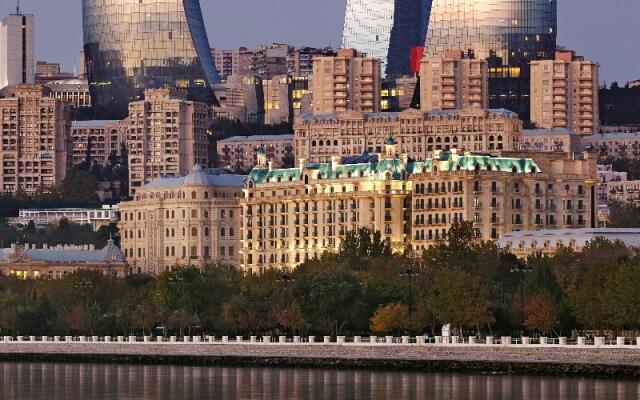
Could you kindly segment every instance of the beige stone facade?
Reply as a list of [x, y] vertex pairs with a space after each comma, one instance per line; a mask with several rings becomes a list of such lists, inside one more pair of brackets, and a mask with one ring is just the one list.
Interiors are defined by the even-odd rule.
[[182, 265], [201, 265], [210, 264], [239, 265], [240, 237], [240, 215], [241, 211], [239, 203], [244, 176], [231, 175], [219, 170], [206, 170], [197, 165], [186, 177], [160, 178], [138, 189], [133, 200], [119, 204], [121, 215], [120, 225], [122, 248], [130, 267], [134, 273], [157, 275], [173, 266]]
[[464, 109], [468, 108], [485, 109], [489, 107], [488, 78], [488, 61], [470, 58], [460, 51], [451, 51], [446, 53], [440, 58], [426, 58], [421, 61], [420, 68], [420, 93], [421, 107], [422, 111]]
[[194, 164], [207, 162], [207, 130], [211, 115], [209, 106], [203, 103], [186, 101], [183, 94], [169, 89], [150, 89], [145, 91], [145, 100], [129, 103], [127, 142], [129, 153], [129, 184], [131, 196], [146, 183], [161, 176], [179, 176], [188, 173]]
[[111, 154], [121, 155], [121, 145], [126, 144], [127, 128], [128, 124], [127, 121], [109, 120], [94, 120], [92, 121], [72, 121], [71, 130], [73, 145], [73, 152], [72, 159], [73, 165], [77, 165], [89, 159], [92, 164], [107, 165]]
[[396, 113], [369, 113], [353, 112], [313, 116], [307, 115], [297, 118], [294, 125], [295, 159], [310, 162], [328, 162], [334, 156], [342, 157], [368, 153], [381, 153], [386, 139], [392, 134], [397, 142], [399, 153], [406, 153], [411, 158], [418, 160], [425, 160], [437, 150], [448, 150], [454, 148], [478, 152], [498, 153], [504, 150], [513, 150], [522, 133], [522, 122], [515, 113], [505, 110], [477, 110], [473, 109], [461, 110], [423, 112], [411, 109]]
[[221, 79], [225, 79], [231, 75], [240, 75], [251, 74], [251, 59], [254, 53], [245, 47], [241, 47], [237, 49], [224, 49], [212, 48], [211, 50], [215, 65]]
[[48, 89], [40, 85], [17, 85], [12, 97], [0, 99], [0, 119], [2, 123], [0, 134], [2, 149], [0, 153], [0, 187], [3, 193], [15, 193], [19, 191], [31, 194], [41, 191], [48, 191], [60, 183], [64, 179], [71, 160], [71, 146], [69, 105], [63, 101], [50, 98]]
[[326, 114], [350, 111], [369, 112], [380, 112], [381, 94], [381, 67], [380, 60], [361, 56], [354, 49], [340, 49], [336, 57], [318, 57], [313, 59], [312, 101], [314, 114]]
[[570, 160], [552, 153], [536, 153], [536, 161], [521, 154], [497, 157], [453, 153], [445, 155], [437, 153], [428, 160], [411, 162], [406, 155], [396, 157], [396, 144], [391, 139], [386, 142], [383, 155], [372, 159], [360, 159], [352, 163], [343, 163], [336, 157], [329, 163], [300, 164], [296, 169], [273, 169], [262, 163], [252, 171], [247, 179], [242, 199], [242, 237], [241, 268], [248, 273], [261, 273], [269, 269], [292, 268], [327, 251], [337, 251], [342, 237], [350, 230], [365, 227], [382, 232], [383, 238], [389, 239], [394, 250], [401, 251], [408, 246], [422, 250], [434, 244], [438, 238], [443, 238], [453, 222], [465, 220], [473, 221], [478, 237], [486, 240], [499, 238], [506, 232], [523, 229], [590, 227], [593, 223], [593, 190], [596, 183], [595, 161], [584, 154], [582, 159]]
[[268, 80], [266, 79], [262, 81], [263, 94], [264, 100], [265, 124], [270, 125], [288, 123], [291, 119], [293, 111], [291, 101], [291, 94], [292, 82], [291, 78], [286, 75], [280, 75]]
[[249, 171], [256, 165], [258, 150], [261, 149], [265, 153], [267, 160], [273, 163], [272, 165], [279, 168], [293, 163], [294, 159], [293, 142], [293, 135], [288, 134], [284, 135], [266, 135], [244, 136], [237, 136], [222, 140], [217, 141], [217, 147], [218, 167], [224, 168], [237, 172], [245, 172]]
[[531, 113], [531, 121], [541, 128], [565, 128], [570, 129], [582, 135], [590, 135], [599, 131], [599, 80], [599, 65], [592, 61], [586, 61], [581, 57], [576, 57], [574, 51], [557, 51], [555, 60], [548, 60], [532, 61], [531, 66], [531, 91], [530, 95]]

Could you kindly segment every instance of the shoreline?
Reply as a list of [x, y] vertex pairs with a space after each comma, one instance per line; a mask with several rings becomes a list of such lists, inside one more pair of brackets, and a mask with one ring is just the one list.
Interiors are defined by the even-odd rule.
[[521, 375], [575, 376], [609, 378], [640, 378], [640, 348], [619, 349], [546, 347], [454, 346], [433, 345], [419, 346], [354, 346], [324, 345], [320, 346], [288, 345], [199, 344], [85, 343], [42, 343], [0, 344], [0, 362], [104, 363], [113, 364], [256, 367], [340, 369], [379, 370], [398, 370], [418, 372], [441, 372], [486, 373]]

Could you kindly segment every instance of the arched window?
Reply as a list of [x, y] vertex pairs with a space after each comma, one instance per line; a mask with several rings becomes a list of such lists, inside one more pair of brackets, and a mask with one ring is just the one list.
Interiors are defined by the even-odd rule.
[[191, 196], [192, 199], [196, 199], [197, 197], [197, 195], [195, 191], [192, 191]]
[[197, 232], [197, 228], [193, 227], [191, 230], [191, 235], [192, 237], [196, 237], [198, 233]]
[[204, 235], [205, 237], [209, 237], [209, 234], [210, 232], [208, 227], [205, 227], [204, 230]]
[[209, 198], [209, 194], [208, 191], [205, 191], [204, 194], [204, 198], [207, 199]]
[[221, 227], [220, 230], [220, 235], [221, 237], [225, 237], [225, 234], [226, 232], [224, 227]]

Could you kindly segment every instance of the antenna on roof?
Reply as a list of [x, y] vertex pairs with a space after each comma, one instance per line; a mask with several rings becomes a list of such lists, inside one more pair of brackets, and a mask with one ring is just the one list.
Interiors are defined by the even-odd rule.
[[17, 15], [21, 15], [20, 10], [20, 0], [17, 0], [16, 13]]

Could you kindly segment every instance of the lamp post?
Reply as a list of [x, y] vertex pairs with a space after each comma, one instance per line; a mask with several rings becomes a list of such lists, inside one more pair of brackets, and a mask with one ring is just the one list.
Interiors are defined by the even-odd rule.
[[285, 271], [281, 276], [281, 277], [277, 279], [277, 282], [282, 283], [283, 283], [284, 287], [285, 301], [285, 308], [289, 307], [288, 287], [291, 282], [295, 281], [295, 279]]
[[413, 278], [419, 275], [419, 272], [414, 269], [414, 267], [408, 267], [407, 269], [403, 270], [400, 274], [401, 277], [406, 277], [408, 281], [409, 287], [409, 308], [408, 306], [409, 315], [411, 315], [413, 304], [413, 295], [412, 290]]
[[509, 271], [512, 273], [520, 273], [519, 285], [520, 283], [520, 311], [521, 323], [524, 324], [524, 290], [525, 274], [528, 273], [533, 272], [534, 269], [521, 267], [522, 268], [513, 268]]
[[82, 281], [74, 283], [74, 288], [79, 289], [82, 291], [83, 299], [83, 304], [85, 309], [87, 308], [87, 304], [86, 299], [87, 290], [92, 288], [93, 286], [93, 282], [91, 281]]

